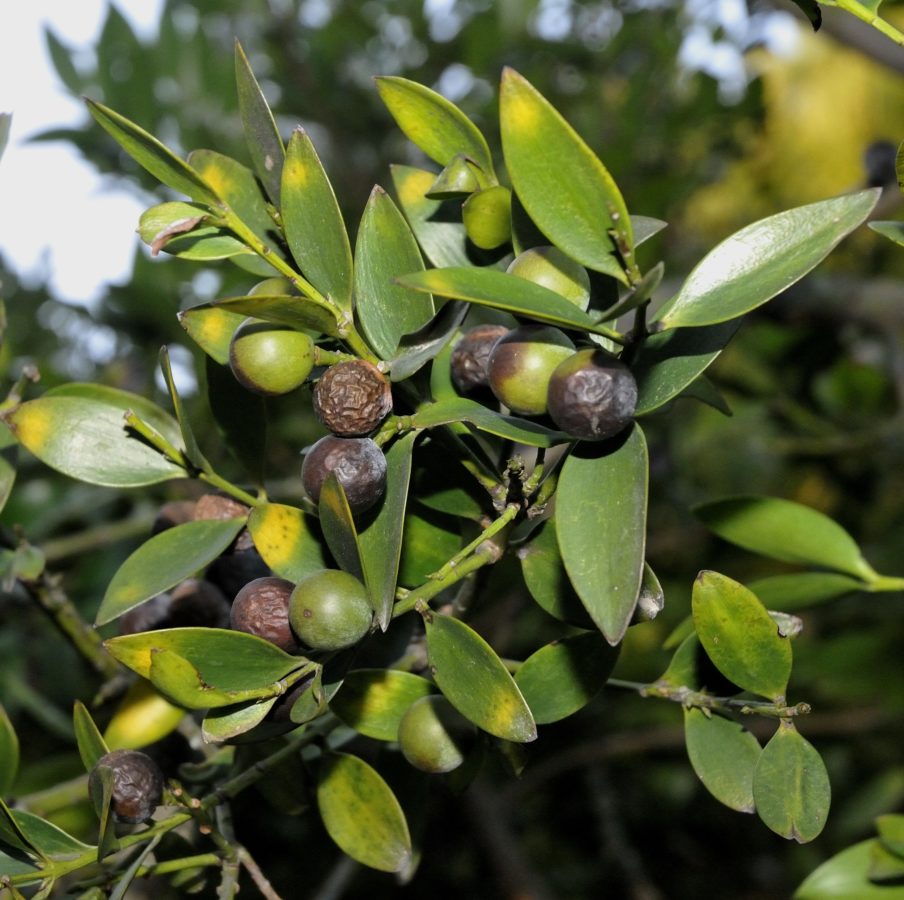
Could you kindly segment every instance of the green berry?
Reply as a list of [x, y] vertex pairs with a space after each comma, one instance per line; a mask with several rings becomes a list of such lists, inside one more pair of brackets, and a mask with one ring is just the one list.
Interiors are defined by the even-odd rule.
[[370, 629], [372, 621], [372, 609], [364, 585], [352, 575], [339, 570], [321, 570], [308, 576], [297, 584], [289, 600], [289, 621], [297, 637], [307, 646], [316, 650], [339, 650], [353, 645], [363, 638]]
[[229, 354], [230, 367], [237, 380], [249, 390], [267, 396], [274, 396], [288, 393], [301, 385], [311, 373], [314, 363], [314, 345], [310, 336], [302, 332], [254, 319], [246, 319], [236, 330], [231, 340]]
[[590, 279], [587, 270], [556, 247], [552, 246], [539, 246], [525, 251], [518, 255], [508, 267], [508, 273], [521, 277], [555, 292], [585, 311], [590, 302]]
[[400, 750], [411, 765], [420, 770], [431, 773], [444, 773], [452, 771], [461, 765], [476, 731], [475, 727], [455, 710], [444, 696], [434, 695], [421, 698], [413, 703], [401, 719], [398, 734]]
[[574, 353], [574, 346], [570, 339], [560, 330], [551, 326], [537, 325], [527, 325], [516, 328], [498, 340], [490, 355], [488, 366], [488, 376], [490, 387], [497, 399], [513, 412], [520, 415], [543, 415], [547, 410], [547, 391], [551, 375], [558, 365]]
[[464, 227], [468, 237], [479, 249], [492, 250], [508, 242], [511, 238], [511, 190], [503, 186], [496, 185], [473, 193], [463, 205], [462, 210]]

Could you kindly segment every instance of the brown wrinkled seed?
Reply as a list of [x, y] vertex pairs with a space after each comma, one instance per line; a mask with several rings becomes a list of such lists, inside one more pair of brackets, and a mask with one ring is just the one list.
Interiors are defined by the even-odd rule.
[[250, 512], [250, 508], [230, 497], [219, 494], [208, 493], [201, 496], [195, 503], [194, 520], [223, 520], [246, 515]]
[[316, 442], [306, 454], [302, 468], [302, 482], [305, 490], [314, 503], [318, 503], [323, 485], [331, 473], [335, 472], [337, 479], [344, 488], [352, 514], [358, 514], [373, 506], [384, 493], [386, 482], [386, 458], [375, 442], [369, 438], [344, 438], [328, 435]]
[[230, 624], [233, 629], [255, 635], [269, 641], [288, 653], [292, 653], [298, 650], [298, 644], [290, 627], [288, 615], [289, 600], [295, 584], [285, 579], [274, 576], [269, 576], [256, 579], [245, 585], [237, 594], [231, 607]]
[[483, 387], [489, 387], [489, 382], [487, 368], [490, 355], [497, 341], [510, 330], [506, 326], [485, 324], [476, 326], [468, 330], [457, 343], [450, 357], [450, 368], [453, 381], [458, 390], [463, 393], [469, 393]]
[[99, 786], [98, 768], [106, 767], [113, 771], [112, 812], [118, 822], [129, 824], [140, 824], [150, 818], [162, 800], [163, 784], [163, 775], [158, 765], [146, 754], [139, 751], [119, 749], [101, 756], [89, 775], [89, 791], [97, 790]]
[[313, 408], [320, 421], [334, 434], [345, 437], [363, 436], [373, 431], [392, 409], [392, 399], [390, 383], [383, 373], [374, 365], [364, 360], [352, 360], [335, 364], [327, 369], [316, 384], [313, 393]]

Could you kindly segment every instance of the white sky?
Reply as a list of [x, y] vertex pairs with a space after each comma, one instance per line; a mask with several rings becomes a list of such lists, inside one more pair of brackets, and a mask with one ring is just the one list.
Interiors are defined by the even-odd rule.
[[[58, 80], [44, 46], [43, 27], [47, 23], [68, 46], [87, 47], [92, 43], [106, 14], [105, 0], [32, 0], [22, 3], [4, 0], [0, 14], [0, 111], [13, 113], [11, 137], [0, 164], [0, 252], [12, 269], [23, 276], [42, 271], [50, 272], [53, 288], [61, 298], [86, 304], [99, 296], [104, 283], [122, 280], [129, 274], [137, 240], [135, 228], [143, 206], [134, 198], [111, 189], [87, 164], [80, 161], [65, 142], [29, 144], [28, 137], [45, 129], [75, 125], [86, 119], [81, 102], [69, 96]], [[141, 35], [153, 34], [162, 4], [161, 0], [117, 0], [116, 6], [128, 17]]]

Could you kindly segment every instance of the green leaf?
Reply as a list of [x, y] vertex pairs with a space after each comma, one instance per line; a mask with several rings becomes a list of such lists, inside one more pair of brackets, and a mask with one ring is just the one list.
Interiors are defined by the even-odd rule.
[[848, 847], [829, 859], [813, 871], [798, 888], [794, 895], [794, 900], [885, 900], [899, 900], [901, 892], [886, 885], [872, 883], [869, 878], [874, 849], [881, 844], [875, 838]]
[[777, 701], [785, 695], [792, 664], [791, 641], [780, 636], [776, 625], [766, 609], [753, 593], [742, 585], [716, 572], [704, 571], [698, 575], [693, 588], [692, 609], [695, 627], [701, 643], [710, 659], [723, 675], [743, 689]]
[[457, 619], [427, 611], [423, 614], [426, 627], [428, 656], [433, 676], [440, 690], [458, 711], [480, 728], [497, 737], [518, 743], [532, 742], [537, 736], [536, 725], [530, 709], [511, 675], [489, 644], [469, 626]]
[[163, 376], [180, 430], [182, 441], [181, 446], [185, 448], [185, 454], [189, 462], [198, 469], [209, 469], [209, 464], [203, 455], [198, 445], [186, 413], [182, 399], [177, 390], [167, 347], [163, 346], [159, 353], [159, 360]]
[[190, 521], [165, 530], [153, 536], [136, 550], [125, 560], [111, 580], [98, 611], [96, 621], [98, 625], [106, 624], [124, 613], [192, 576], [219, 556], [232, 542], [245, 524], [243, 516], [229, 519]]
[[103, 738], [109, 749], [139, 749], [163, 739], [176, 729], [185, 716], [185, 711], [166, 700], [147, 680], [139, 679], [134, 681], [120, 701], [116, 710], [104, 730]]
[[0, 113], [0, 159], [2, 157], [7, 145], [11, 126], [12, 116], [10, 113]]
[[280, 207], [280, 186], [285, 154], [285, 148], [271, 111], [256, 79], [241, 45], [237, 41], [235, 47], [235, 73], [239, 108], [247, 147], [256, 173], [274, 205]]
[[683, 637], [679, 635], [673, 640], [672, 635], [664, 645], [664, 649], [678, 644], [665, 672], [656, 680], [655, 684], [674, 689], [685, 687], [694, 690], [698, 690], [700, 686], [698, 674], [697, 657], [699, 641], [693, 629], [693, 622], [689, 616], [686, 621], [690, 627], [690, 632]]
[[181, 311], [177, 314], [179, 322], [193, 340], [218, 364], [225, 367], [229, 362], [229, 349], [233, 333], [248, 315], [243, 313], [230, 311], [214, 306], [204, 305]]
[[28, 837], [20, 826], [15, 812], [11, 810], [0, 797], [0, 845], [5, 844], [17, 851], [31, 857], [42, 857], [42, 853]]
[[618, 658], [618, 649], [605, 642], [597, 632], [574, 635], [542, 647], [525, 660], [516, 672], [515, 681], [528, 705], [537, 724], [547, 724], [566, 718], [585, 706], [601, 690], [612, 671]]
[[94, 118], [132, 158], [163, 184], [207, 206], [216, 207], [220, 202], [219, 196], [188, 164], [176, 156], [158, 140], [134, 123], [100, 103], [90, 100], [86, 100], [89, 111]]
[[267, 688], [306, 663], [305, 659], [287, 654], [268, 641], [243, 632], [207, 627], [190, 627], [159, 630], [115, 637], [107, 640], [104, 645], [114, 658], [141, 676], [150, 680], [155, 651], [167, 651], [189, 663], [208, 686], [221, 692], [239, 692]]
[[642, 430], [636, 424], [626, 437], [599, 445], [578, 444], [562, 466], [557, 493], [557, 534], [560, 553], [570, 580], [588, 613], [610, 644], [615, 645], [622, 639], [634, 613], [641, 585], [644, 565], [648, 485], [648, 461], [646, 443]]
[[73, 62], [73, 49], [66, 45], [49, 26], [45, 25], [44, 34], [48, 52], [57, 75], [65, 86], [72, 94], [77, 95], [81, 93], [83, 88], [83, 80]]
[[433, 685], [426, 679], [407, 672], [388, 669], [361, 669], [350, 671], [343, 680], [341, 688], [330, 702], [330, 709], [347, 725], [365, 736], [384, 741], [397, 741], [399, 723], [407, 710], [415, 700], [433, 693]]
[[80, 757], [87, 773], [92, 770], [100, 758], [109, 752], [109, 748], [86, 707], [81, 701], [75, 700], [73, 715], [73, 726]]
[[424, 583], [462, 548], [461, 524], [453, 517], [437, 513], [418, 504], [405, 517], [401, 558], [399, 572], [399, 582], [406, 587], [415, 587]]
[[294, 131], [289, 143], [281, 183], [282, 216], [286, 239], [293, 256], [305, 276], [317, 289], [344, 310], [351, 311], [353, 285], [352, 256], [348, 237], [334, 192], [308, 135], [299, 128]]
[[432, 269], [398, 278], [399, 283], [413, 289], [505, 311], [521, 316], [561, 327], [593, 332], [598, 328], [592, 317], [564, 297], [549, 289], [523, 278], [491, 268], [455, 267], [442, 269]]
[[827, 819], [830, 805], [830, 783], [824, 763], [815, 748], [798, 733], [792, 722], [783, 720], [772, 738], [764, 748], [754, 774], [753, 793], [758, 815], [770, 829], [783, 837], [802, 843], [813, 841], [821, 832]]
[[899, 245], [904, 247], [904, 222], [896, 221], [874, 221], [867, 224], [871, 229]]
[[275, 295], [256, 294], [247, 296], [228, 298], [216, 301], [207, 306], [197, 307], [193, 310], [214, 309], [241, 316], [240, 321], [249, 316], [287, 326], [300, 330], [311, 330], [335, 337], [339, 336], [335, 314], [329, 306], [317, 300], [304, 296], [283, 294]]
[[707, 326], [736, 318], [759, 306], [786, 289], [818, 265], [843, 238], [863, 223], [878, 200], [880, 189], [872, 189], [803, 206], [767, 218], [746, 227], [721, 243], [695, 267], [676, 296], [659, 310], [657, 318], [662, 328]]
[[0, 704], [0, 798], [9, 794], [18, 774], [19, 762], [19, 741], [14, 727], [5, 709]]
[[644, 341], [631, 367], [638, 384], [638, 399], [635, 415], [641, 416], [654, 411], [679, 395], [698, 378], [719, 355], [740, 327], [740, 320], [736, 319], [722, 324], [701, 328], [679, 328], [654, 334]]
[[96, 861], [99, 863], [112, 852], [116, 836], [112, 808], [114, 777], [113, 769], [107, 763], [96, 767], [93, 773], [93, 777], [89, 779], [89, 795], [96, 815], [99, 821]]
[[393, 165], [391, 171], [395, 191], [404, 214], [427, 259], [436, 267], [463, 266], [471, 264], [466, 233], [460, 218], [453, 220], [443, 214], [447, 208], [442, 202], [425, 196], [434, 182], [435, 173], [409, 166]]
[[35, 814], [22, 810], [13, 810], [12, 814], [18, 826], [31, 844], [46, 858], [56, 861], [62, 861], [74, 859], [93, 849], [91, 845], [81, 842], [57, 826]]
[[201, 724], [204, 741], [220, 743], [246, 733], [262, 722], [279, 698], [277, 695], [268, 698], [248, 703], [240, 703], [234, 706], [225, 706], [210, 710], [204, 717]]
[[719, 537], [753, 552], [786, 562], [822, 567], [847, 574], [867, 582], [874, 580], [878, 575], [862, 556], [858, 545], [844, 529], [823, 513], [798, 503], [778, 498], [751, 496], [741, 496], [717, 501], [697, 507], [694, 511], [696, 516]]
[[[0, 843], [0, 871], [9, 876], [25, 876], [34, 875], [34, 877], [23, 880], [17, 879], [16, 884], [20, 887], [37, 884], [44, 880], [45, 876], [42, 870], [26, 856]], [[20, 895], [11, 894], [12, 900], [18, 900], [25, 895]], [[10, 850], [17, 853], [16, 857], [8, 854]]]
[[384, 632], [388, 627], [394, 602], [403, 541], [403, 530], [411, 473], [413, 448], [417, 435], [410, 433], [394, 443], [386, 453], [387, 471], [387, 483], [383, 499], [375, 515], [359, 533], [358, 543], [365, 582], [376, 614], [375, 620]]
[[841, 574], [826, 572], [803, 572], [767, 577], [750, 582], [746, 585], [761, 601], [767, 608], [788, 611], [794, 611], [817, 605], [864, 588], [862, 581]]
[[755, 809], [753, 794], [754, 772], [762, 752], [759, 742], [752, 734], [736, 722], [717, 714], [706, 715], [701, 709], [685, 708], [685, 738], [688, 755], [693, 769], [704, 786], [719, 802], [738, 812], [754, 813]]
[[904, 814], [886, 814], [877, 817], [875, 824], [882, 844], [889, 852], [904, 859]]
[[[160, 423], [168, 425], [164, 437], [180, 440], [178, 425], [160, 409], [141, 397], [112, 389], [98, 389], [93, 391], [67, 393], [63, 389], [49, 392], [40, 398], [21, 404], [4, 414], [3, 418], [21, 444], [47, 465], [75, 479], [98, 485], [117, 487], [139, 487], [186, 476], [185, 470], [145, 443], [143, 439], [133, 434], [123, 418], [129, 408], [160, 432]], [[150, 408], [154, 411], [153, 419], [146, 414]], [[79, 384], [66, 388], [82, 388]]]
[[870, 880], [877, 883], [900, 888], [904, 880], [904, 859], [888, 851], [883, 842], [881, 842], [872, 848], [869, 875]]
[[377, 89], [385, 105], [405, 135], [429, 157], [442, 166], [448, 166], [459, 153], [473, 161], [491, 181], [495, 181], [492, 158], [487, 142], [479, 130], [458, 107], [433, 90], [410, 80], [395, 76], [376, 77]]
[[814, 31], [818, 31], [822, 23], [822, 13], [819, 4], [816, 0], [791, 0], [804, 14], [810, 22]]
[[268, 503], [254, 508], [248, 520], [248, 527], [256, 548], [265, 562], [276, 575], [296, 583], [306, 576], [327, 567], [323, 543], [319, 535], [319, 528], [316, 520], [298, 508], [282, 504]]
[[351, 858], [364, 865], [381, 871], [396, 872], [404, 870], [409, 863], [412, 851], [411, 839], [405, 815], [394, 794], [380, 775], [369, 765], [357, 757], [346, 754], [332, 753], [325, 756], [321, 763], [317, 787], [317, 803], [326, 830], [335, 843]]
[[553, 243], [582, 265], [609, 275], [624, 283], [628, 280], [611, 233], [618, 230], [629, 252], [633, 250], [632, 226], [622, 195], [605, 166], [574, 130], [544, 97], [514, 70], [507, 68], [503, 73], [500, 97], [500, 118], [503, 149], [507, 168], [518, 196], [531, 218]]
[[479, 430], [527, 445], [547, 448], [568, 441], [567, 437], [564, 433], [552, 430], [533, 421], [500, 414], [468, 398], [456, 397], [441, 400], [421, 406], [411, 418], [411, 425], [415, 428], [431, 428], [456, 422], [468, 422]]
[[364, 574], [357, 530], [345, 492], [335, 473], [331, 473], [321, 489], [318, 512], [322, 531], [329, 550], [340, 567], [363, 582]]
[[411, 272], [422, 271], [424, 267], [416, 241], [403, 216], [385, 191], [377, 185], [370, 195], [358, 232], [355, 251], [355, 301], [356, 317], [370, 345], [382, 359], [391, 359], [396, 352], [403, 335], [417, 330], [430, 321], [435, 312], [432, 297], [395, 283], [397, 277]]
[[447, 301], [433, 318], [420, 329], [402, 336], [395, 356], [390, 362], [389, 373], [392, 381], [397, 382], [402, 381], [410, 377], [429, 361], [439, 356], [448, 345], [453, 334], [458, 330], [469, 310], [467, 303], [453, 301]]

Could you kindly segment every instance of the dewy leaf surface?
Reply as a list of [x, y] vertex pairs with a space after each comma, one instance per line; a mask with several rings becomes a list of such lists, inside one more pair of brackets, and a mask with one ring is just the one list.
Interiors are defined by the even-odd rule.
[[551, 241], [579, 263], [627, 283], [627, 278], [610, 231], [619, 229], [629, 250], [633, 251], [632, 227], [622, 195], [605, 166], [574, 130], [543, 96], [513, 69], [506, 69], [503, 74], [500, 96], [500, 121], [505, 161], [517, 195], [533, 221]]
[[560, 553], [571, 583], [595, 624], [613, 646], [621, 641], [630, 622], [639, 596], [644, 564], [648, 486], [648, 459], [645, 438], [639, 426], [635, 425], [628, 434], [602, 446], [579, 444], [562, 466], [556, 499], [556, 528]]
[[697, 265], [674, 298], [659, 311], [658, 318], [662, 328], [706, 326], [736, 318], [764, 303], [797, 281], [815, 267], [848, 234], [865, 221], [878, 199], [879, 189], [871, 189], [789, 210], [750, 225], [723, 241]]

